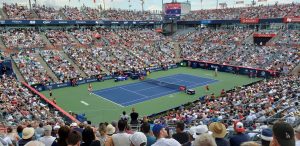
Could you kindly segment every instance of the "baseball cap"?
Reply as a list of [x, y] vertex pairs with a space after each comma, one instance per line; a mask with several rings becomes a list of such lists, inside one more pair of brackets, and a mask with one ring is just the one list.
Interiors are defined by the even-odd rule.
[[72, 127], [77, 127], [79, 125], [77, 123], [73, 123], [69, 126]]
[[245, 130], [244, 126], [242, 122], [237, 122], [235, 123], [234, 124], [234, 130], [239, 133], [241, 133], [245, 132]]
[[200, 125], [195, 128], [195, 132], [193, 136], [194, 139], [195, 137], [195, 139], [200, 135], [204, 133], [207, 133], [208, 132], [208, 128], [207, 125]]
[[279, 121], [281, 122], [276, 122], [273, 127], [273, 133], [274, 137], [278, 142], [281, 146], [295, 146], [295, 142], [294, 129], [293, 130], [292, 126], [285, 122]]
[[270, 128], [265, 128], [267, 129], [263, 129], [261, 132], [261, 139], [267, 141], [271, 141], [273, 139], [272, 135], [273, 137], [273, 133], [271, 129]]
[[152, 129], [153, 133], [155, 134], [159, 134], [159, 132], [162, 131], [160, 130], [164, 128], [163, 125], [159, 124], [155, 124]]
[[140, 132], [135, 132], [134, 134], [130, 135], [129, 140], [130, 138], [131, 143], [135, 146], [139, 146], [143, 143], [147, 143], [147, 139], [144, 133]]

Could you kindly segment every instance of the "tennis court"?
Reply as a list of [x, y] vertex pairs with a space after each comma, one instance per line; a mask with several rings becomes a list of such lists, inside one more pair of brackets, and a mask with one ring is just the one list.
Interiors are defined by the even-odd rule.
[[[122, 106], [127, 106], [142, 102], [170, 94], [174, 93], [179, 92], [179, 90], [175, 88], [171, 88], [168, 86], [160, 86], [159, 84], [155, 84], [147, 82], [136, 82], [138, 83], [133, 83], [104, 89], [93, 91], [93, 95], [94, 94], [109, 101], [119, 105]], [[185, 86], [189, 89], [190, 88], [194, 88], [200, 86], [202, 86], [216, 82], [217, 82], [217, 80], [206, 78], [185, 74], [174, 74], [176, 75], [167, 76], [155, 79], [155, 80], [172, 84], [181, 85]]]

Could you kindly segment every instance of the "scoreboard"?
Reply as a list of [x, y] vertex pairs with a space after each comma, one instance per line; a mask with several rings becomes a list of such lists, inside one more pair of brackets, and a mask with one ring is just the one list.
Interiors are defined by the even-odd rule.
[[164, 4], [165, 19], [170, 19], [170, 18], [174, 19], [174, 18], [178, 20], [179, 18], [180, 20], [181, 10], [181, 3], [168, 3]]

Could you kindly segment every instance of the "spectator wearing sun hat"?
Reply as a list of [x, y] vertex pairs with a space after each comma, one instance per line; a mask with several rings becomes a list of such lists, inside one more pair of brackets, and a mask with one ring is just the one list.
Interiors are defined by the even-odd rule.
[[262, 146], [269, 146], [271, 141], [272, 141], [272, 138], [273, 134], [272, 129], [268, 128], [264, 128], [266, 129], [262, 129], [261, 134], [261, 142]]
[[202, 134], [210, 132], [209, 131], [207, 125], [198, 125], [195, 129], [195, 134], [194, 132], [193, 138], [195, 139]]
[[212, 135], [215, 139], [217, 146], [230, 146], [229, 142], [226, 140], [224, 138], [227, 133], [227, 131], [225, 125], [219, 122], [214, 122], [210, 124], [209, 127], [209, 131], [213, 132], [212, 133]]
[[147, 144], [147, 139], [144, 133], [140, 132], [136, 132], [129, 137], [131, 144], [131, 146], [146, 146]]
[[273, 127], [273, 138], [270, 144], [270, 146], [295, 146], [295, 139], [294, 130], [291, 125], [285, 122], [279, 121], [281, 122], [276, 122]]
[[22, 139], [18, 141], [18, 145], [21, 146], [23, 146], [32, 140], [32, 138], [34, 135], [34, 128], [28, 127], [26, 128], [24, 128], [22, 132]]
[[234, 129], [236, 133], [236, 135], [235, 135], [232, 137], [231, 137], [229, 141], [230, 141], [230, 146], [239, 146], [244, 142], [250, 141], [250, 137], [246, 134], [245, 133], [244, 134], [245, 130], [244, 126], [242, 122], [235, 122], [234, 125]]
[[168, 133], [167, 132], [163, 126], [164, 125], [159, 124], [155, 124], [152, 129], [153, 133], [155, 136], [157, 140], [152, 146], [181, 146], [181, 144], [179, 142], [172, 138], [168, 139], [165, 137], [168, 137]]

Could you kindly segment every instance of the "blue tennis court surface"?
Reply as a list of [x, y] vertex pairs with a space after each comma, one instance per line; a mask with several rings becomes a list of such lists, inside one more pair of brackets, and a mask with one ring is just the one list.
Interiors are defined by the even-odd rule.
[[[180, 91], [177, 89], [172, 89], [149, 83], [145, 82], [139, 82], [137, 83], [133, 83], [104, 89], [93, 91], [94, 94], [102, 97], [110, 101], [122, 106], [127, 106], [142, 102], [170, 94], [175, 93]], [[206, 78], [199, 77], [191, 75], [185, 74], [177, 74], [175, 75], [174, 75], [163, 77], [156, 79], [156, 80], [179, 85], [185, 85], [188, 89], [190, 88], [194, 88], [200, 86], [202, 86], [216, 82], [217, 82], [217, 80]]]

